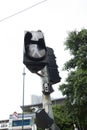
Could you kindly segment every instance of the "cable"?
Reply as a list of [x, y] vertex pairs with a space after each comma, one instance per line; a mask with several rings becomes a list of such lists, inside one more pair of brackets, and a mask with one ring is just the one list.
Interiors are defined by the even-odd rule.
[[20, 11], [6, 17], [0, 20], [0, 22], [2, 22], [10, 18], [15, 16], [28, 10], [38, 5], [43, 3], [44, 2], [48, 0], [44, 0], [44, 1], [39, 2], [31, 6]]

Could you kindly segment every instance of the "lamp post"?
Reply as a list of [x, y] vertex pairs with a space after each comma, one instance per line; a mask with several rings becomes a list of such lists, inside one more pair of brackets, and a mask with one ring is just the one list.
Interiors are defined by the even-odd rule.
[[24, 94], [25, 90], [24, 92], [25, 88], [25, 77], [26, 73], [25, 72], [25, 68], [23, 68], [23, 91], [22, 104], [23, 107], [22, 112], [22, 130], [24, 129]]

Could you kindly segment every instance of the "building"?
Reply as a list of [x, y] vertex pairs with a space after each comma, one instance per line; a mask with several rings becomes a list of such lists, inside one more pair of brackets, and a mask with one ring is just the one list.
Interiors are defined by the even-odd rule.
[[10, 115], [8, 120], [1, 120], [0, 123], [0, 130], [36, 130], [36, 126], [34, 122], [35, 116], [35, 114], [26, 114], [28, 113], [24, 114], [14, 112], [14, 114]]
[[8, 119], [6, 120], [1, 120], [0, 123], [0, 130], [8, 130], [9, 128], [9, 120]]
[[10, 115], [9, 120], [9, 130], [32, 130], [33, 129], [34, 130], [35, 126], [34, 122], [35, 114], [27, 114], [29, 113], [23, 114], [25, 113], [21, 114], [22, 113], [17, 114], [15, 111], [14, 114]]
[[[22, 107], [21, 105], [21, 107], [25, 113], [19, 113], [15, 112], [9, 116], [9, 119], [5, 120], [1, 120], [0, 123], [0, 130], [36, 130], [36, 126], [34, 122], [35, 117], [35, 113], [29, 114], [29, 109], [33, 107], [42, 108], [42, 103], [36, 103], [38, 104], [27, 105]], [[52, 102], [53, 106], [55, 104], [63, 104], [65, 99], [66, 98], [62, 98], [58, 99], [53, 99]]]
[[31, 96], [31, 104], [38, 104], [42, 102], [42, 96], [32, 95]]
[[[42, 108], [42, 103], [35, 103], [37, 104], [27, 105], [23, 106], [25, 107], [21, 106], [21, 107], [24, 112], [29, 112], [29, 109], [33, 107], [38, 108]], [[58, 99], [53, 99], [52, 101], [52, 105], [57, 104], [59, 105], [64, 103], [65, 99], [65, 97]]]

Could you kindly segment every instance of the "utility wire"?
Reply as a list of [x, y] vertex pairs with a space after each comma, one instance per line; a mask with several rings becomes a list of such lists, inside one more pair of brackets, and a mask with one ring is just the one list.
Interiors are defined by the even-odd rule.
[[2, 22], [10, 18], [15, 16], [28, 10], [34, 7], [39, 5], [40, 4], [41, 4], [46, 1], [48, 0], [44, 0], [44, 1], [39, 2], [31, 6], [20, 11], [6, 17], [0, 20], [0, 22]]

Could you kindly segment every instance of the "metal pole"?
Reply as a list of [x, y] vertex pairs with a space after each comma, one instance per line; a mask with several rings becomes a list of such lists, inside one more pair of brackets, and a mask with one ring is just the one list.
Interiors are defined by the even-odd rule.
[[[43, 93], [42, 97], [43, 101], [43, 107], [48, 114], [53, 120], [54, 118], [52, 108], [52, 104], [50, 94], [48, 95], [44, 95]], [[48, 83], [49, 83], [47, 71], [47, 67], [46, 67], [41, 71], [43, 76], [42, 78], [42, 82], [44, 82], [41, 84]], [[54, 124], [51, 126], [52, 130], [55, 130], [55, 125]], [[43, 86], [42, 85], [42, 87], [43, 87]]]
[[22, 111], [22, 130], [24, 129], [24, 96], [25, 84], [25, 77], [26, 73], [25, 72], [25, 68], [23, 68], [23, 91], [22, 104], [22, 108], [23, 106]]

